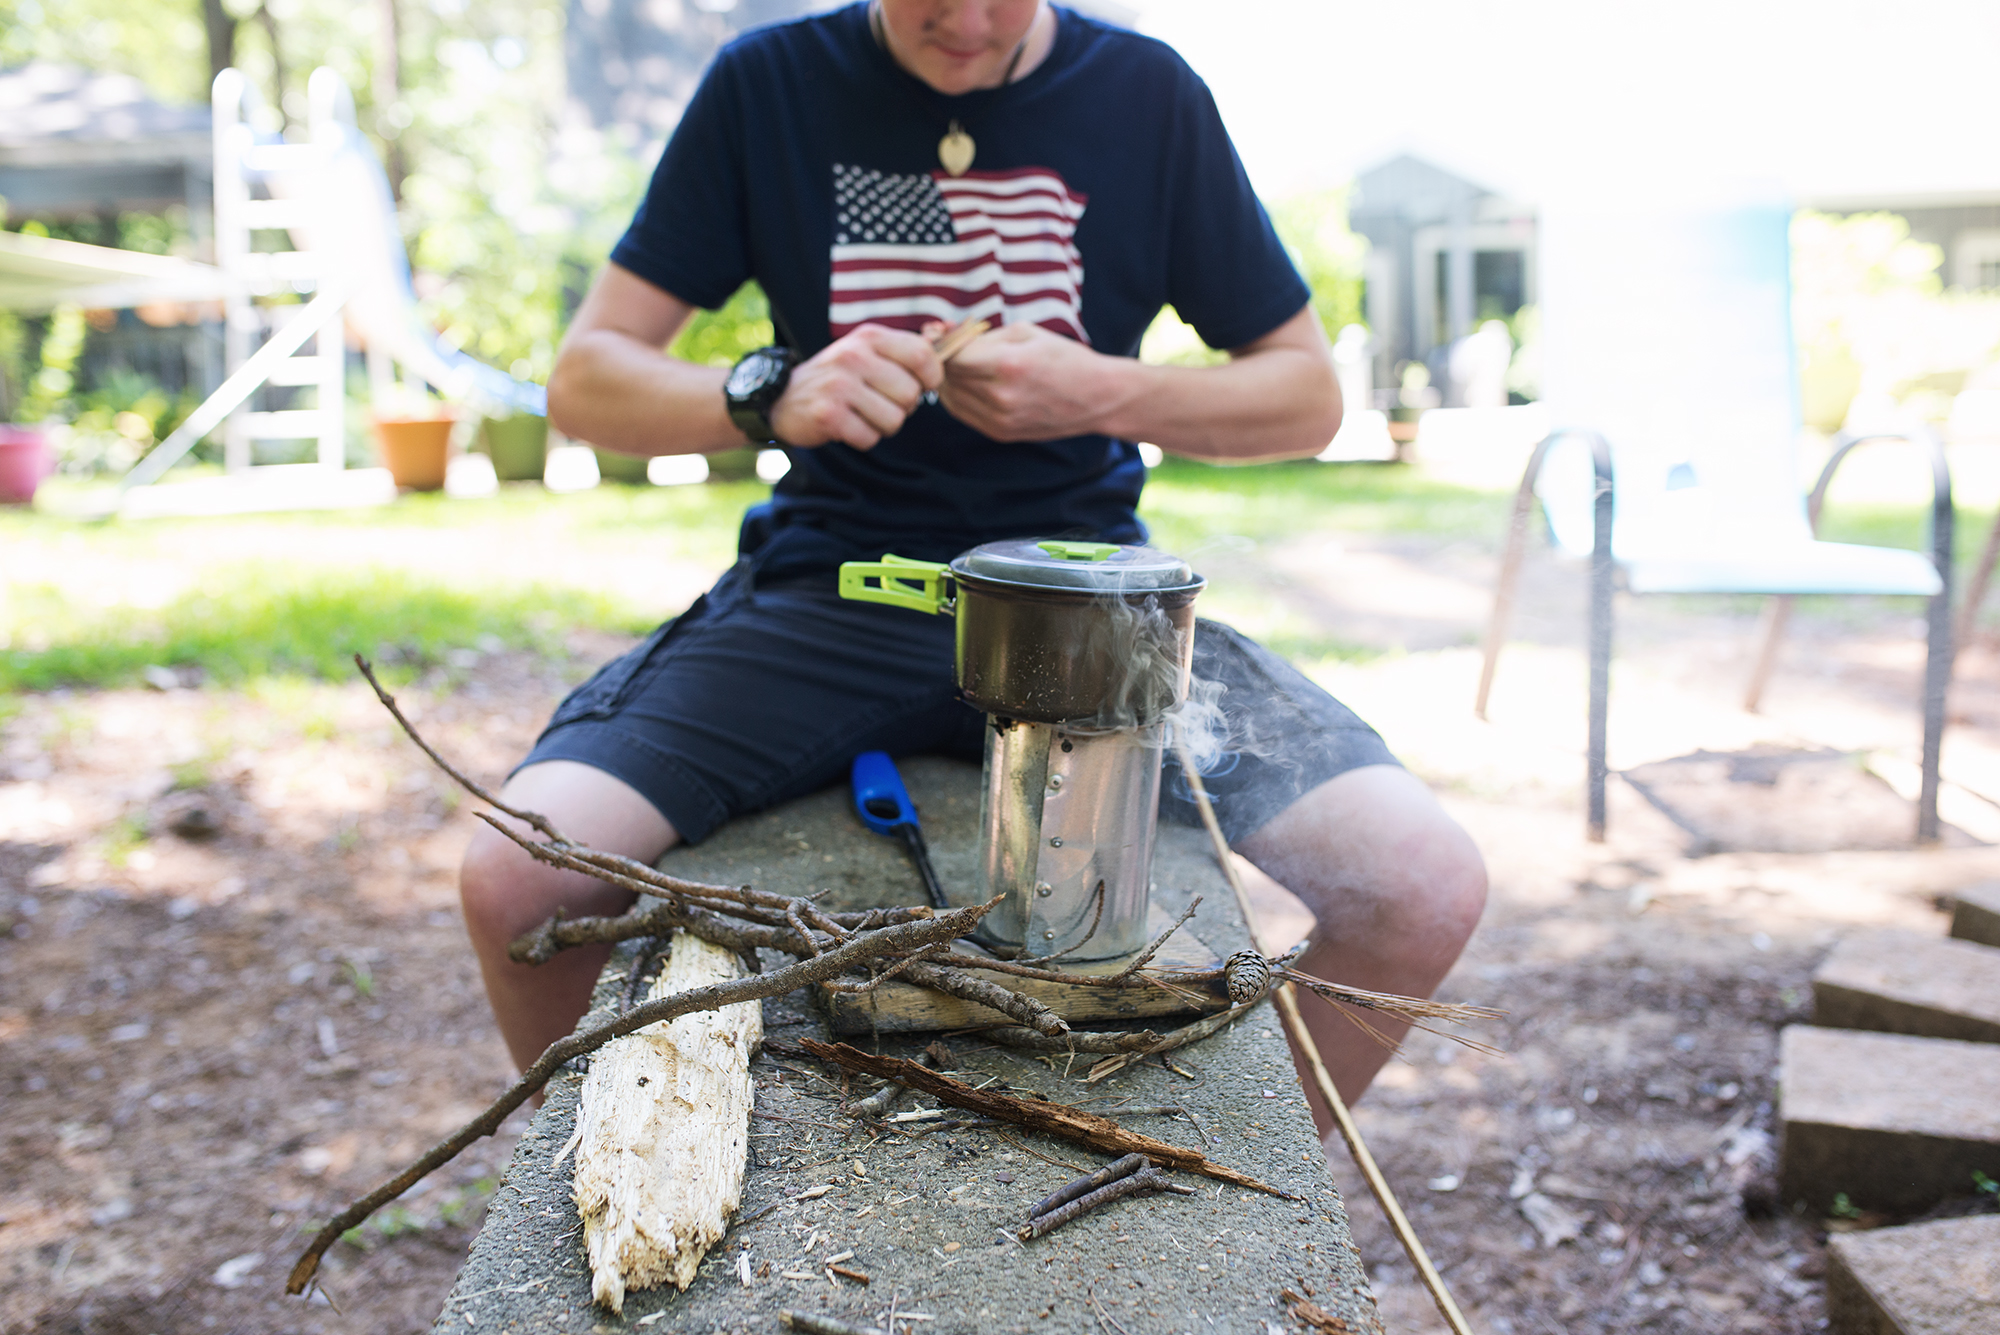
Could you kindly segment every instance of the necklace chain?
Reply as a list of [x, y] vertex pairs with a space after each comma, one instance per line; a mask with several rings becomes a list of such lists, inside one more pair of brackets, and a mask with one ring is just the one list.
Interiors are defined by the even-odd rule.
[[[976, 154], [976, 143], [957, 118], [950, 118], [944, 137], [940, 139], [937, 150], [940, 163], [948, 174], [954, 177], [962, 176], [970, 169]], [[874, 0], [869, 7], [868, 14], [871, 33], [878, 47], [894, 59], [894, 52], [889, 48], [879, 0]], [[1034, 30], [1033, 23], [1015, 48], [997, 86], [1003, 88], [1012, 82]]]

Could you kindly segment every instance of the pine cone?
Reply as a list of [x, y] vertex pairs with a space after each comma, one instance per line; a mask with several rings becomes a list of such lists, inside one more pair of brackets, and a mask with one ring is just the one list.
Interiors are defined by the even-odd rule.
[[1244, 949], [1228, 957], [1224, 965], [1225, 988], [1233, 1004], [1242, 1005], [1254, 999], [1263, 992], [1270, 978], [1271, 966], [1264, 956], [1256, 949]]

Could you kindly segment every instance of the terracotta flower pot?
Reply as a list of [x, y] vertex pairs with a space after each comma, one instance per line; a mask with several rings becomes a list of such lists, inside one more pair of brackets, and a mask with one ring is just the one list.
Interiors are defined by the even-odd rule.
[[52, 472], [54, 466], [53, 451], [45, 432], [38, 428], [0, 424], [0, 503], [32, 503], [40, 482]]
[[373, 416], [371, 423], [378, 449], [397, 487], [415, 490], [439, 490], [445, 483], [448, 443], [456, 419], [449, 411], [425, 417]]

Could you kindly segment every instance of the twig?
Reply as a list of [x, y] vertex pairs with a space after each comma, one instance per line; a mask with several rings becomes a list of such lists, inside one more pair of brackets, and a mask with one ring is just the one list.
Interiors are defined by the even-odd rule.
[[1202, 901], [1201, 895], [1192, 899], [1178, 919], [1161, 932], [1139, 955], [1117, 974], [1110, 977], [1121, 982], [1133, 976], [1153, 958], [1175, 932], [1191, 918]]
[[[1296, 1049], [1306, 1057], [1316, 1083], [1355, 1162], [1454, 1335], [1471, 1335], [1471, 1330], [1365, 1144], [1349, 1110], [1327, 1070], [1317, 1044], [1303, 1022], [1292, 983], [1286, 982], [1276, 990], [1276, 1005]], [[1180, 762], [1211, 840], [1219, 864], [1236, 897], [1253, 943], [1268, 956], [1245, 890], [1238, 875], [1201, 777], [1184, 744], [1177, 748]]]
[[[852, 1116], [878, 1118], [894, 1106], [895, 1102], [905, 1091], [905, 1086], [891, 1079], [881, 1090], [859, 1101], [847, 1110]], [[940, 1066], [939, 1059], [927, 1048], [915, 1058], [920, 1063], [935, 1068]]]
[[1423, 1021], [1430, 1019], [1456, 1024], [1504, 1018], [1508, 1012], [1488, 1007], [1368, 991], [1322, 980], [1288, 967], [1278, 970], [1286, 980], [1297, 983], [1329, 1003], [1375, 1041], [1394, 1052], [1400, 1052], [1400, 1043], [1361, 1018], [1341, 1009], [1341, 1005], [1381, 1012], [1397, 1018], [1416, 1029], [1457, 1043], [1488, 1056], [1505, 1056], [1503, 1050], [1475, 1038], [1437, 1028]]
[[653, 963], [667, 953], [671, 947], [670, 938], [655, 938], [652, 946], [641, 951], [635, 960], [629, 974], [620, 1013], [628, 1011], [637, 1003], [647, 972]]
[[559, 842], [567, 842], [566, 838], [542, 815], [509, 805], [444, 759], [416, 730], [399, 708], [394, 697], [383, 688], [366, 659], [357, 652], [354, 661], [380, 701], [409, 737], [439, 768], [468, 791], [495, 808], [539, 830], [550, 839]]
[[1034, 957], [1045, 963], [1060, 959], [1082, 948], [1095, 936], [1101, 923], [1107, 897], [1106, 880], [1100, 879], [1097, 883], [1094, 894], [1095, 907], [1091, 923], [1085, 934], [1070, 946], [1045, 956]]
[[940, 952], [948, 951], [949, 943], [944, 943], [923, 952], [918, 952], [906, 957], [881, 973], [875, 975], [866, 982], [848, 982], [841, 980], [829, 980], [824, 986], [831, 990], [847, 994], [864, 994], [873, 992], [883, 984], [905, 973], [909, 968], [928, 959], [935, 959]]
[[1142, 1154], [1130, 1154], [1066, 1184], [1033, 1205], [1028, 1212], [1031, 1219], [1067, 1204], [1109, 1183], [1130, 1175], [1149, 1165], [1149, 1160]]
[[997, 1010], [1047, 1037], [1069, 1033], [1068, 1023], [1037, 999], [1002, 988], [995, 984], [971, 977], [963, 972], [928, 963], [917, 963], [908, 968], [904, 974], [911, 982]]
[[831, 1317], [785, 1309], [780, 1309], [779, 1318], [787, 1328], [811, 1335], [889, 1335], [878, 1328], [854, 1324]]
[[1057, 1037], [1050, 1037], [1019, 1026], [1000, 1026], [978, 1032], [980, 1037], [1001, 1045], [1030, 1051], [1056, 1053], [1078, 1052], [1095, 1053], [1145, 1052], [1162, 1041], [1161, 1036], [1151, 1031], [1091, 1032], [1074, 1030]]
[[1160, 1169], [1148, 1165], [1048, 1212], [1036, 1216], [1018, 1230], [1017, 1236], [1024, 1242], [1039, 1238], [1090, 1211], [1115, 1200], [1152, 1191], [1166, 1190], [1185, 1195], [1199, 1194], [1193, 1188], [1175, 1183]]
[[1142, 1153], [1159, 1165], [1192, 1172], [1289, 1200], [1295, 1196], [1211, 1160], [1204, 1154], [1133, 1132], [1109, 1118], [1064, 1104], [1019, 1098], [970, 1086], [905, 1059], [868, 1054], [846, 1044], [829, 1044], [802, 1038], [801, 1049], [843, 1068], [893, 1079], [947, 1103], [990, 1118], [1054, 1135], [1106, 1154]]
[[543, 1087], [564, 1062], [595, 1050], [612, 1039], [685, 1014], [778, 995], [824, 980], [881, 954], [904, 952], [966, 933], [1003, 898], [997, 896], [983, 904], [953, 911], [926, 922], [903, 924], [861, 936], [821, 956], [760, 975], [742, 977], [653, 999], [594, 1029], [571, 1035], [550, 1045], [507, 1091], [473, 1119], [409, 1166], [344, 1211], [319, 1231], [293, 1268], [287, 1282], [287, 1293], [296, 1294], [311, 1280], [325, 1251], [344, 1233], [477, 1140], [493, 1133], [507, 1116]]
[[1182, 1047], [1210, 1036], [1239, 1019], [1262, 999], [1261, 995], [1248, 1002], [1211, 1015], [1172, 1031], [1150, 1047], [1109, 1058], [1093, 1067], [1086, 1078], [1088, 1083], [1095, 1083], [1146, 1058]]
[[1070, 1169], [1073, 1173], [1082, 1171], [1077, 1165], [1055, 1158], [1019, 1141], [994, 1127], [988, 1125], [986, 1129], [1003, 1141], [1018, 1149], [1053, 1165]]
[[1094, 1290], [1087, 1290], [1087, 1298], [1100, 1320], [1108, 1331], [1115, 1331], [1117, 1335], [1130, 1335], [1123, 1326], [1110, 1317], [1094, 1294]]
[[949, 361], [967, 346], [990, 329], [989, 323], [982, 318], [957, 325], [940, 334], [932, 345], [941, 363]]

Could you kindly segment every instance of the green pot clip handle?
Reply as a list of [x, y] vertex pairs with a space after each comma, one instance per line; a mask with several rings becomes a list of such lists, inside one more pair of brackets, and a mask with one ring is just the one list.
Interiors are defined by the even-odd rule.
[[885, 554], [881, 562], [846, 562], [839, 567], [838, 592], [842, 599], [878, 603], [933, 614], [951, 614], [954, 609], [954, 599], [946, 592], [946, 583], [950, 578], [948, 565]]

